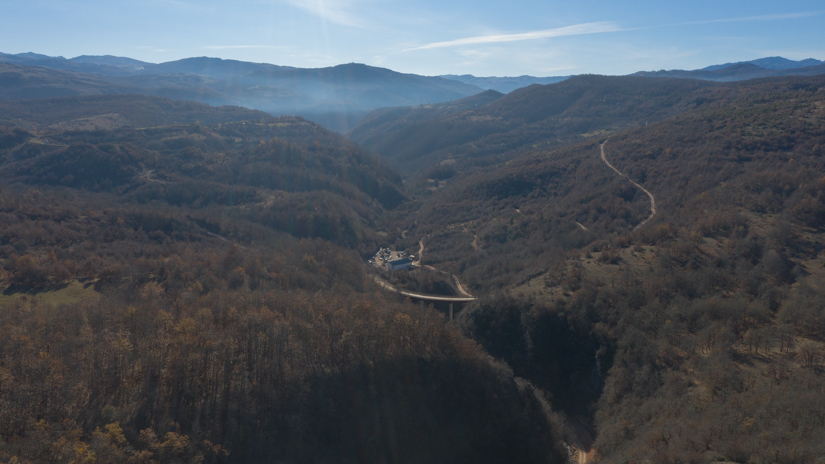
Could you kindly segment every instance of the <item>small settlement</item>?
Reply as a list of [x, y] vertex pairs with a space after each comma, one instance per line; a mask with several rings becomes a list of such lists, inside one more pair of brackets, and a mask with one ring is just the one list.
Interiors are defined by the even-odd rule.
[[388, 270], [392, 271], [397, 270], [412, 268], [413, 264], [414, 256], [408, 256], [404, 251], [394, 251], [387, 248], [381, 248], [375, 256], [369, 260], [370, 263], [378, 267], [384, 267]]

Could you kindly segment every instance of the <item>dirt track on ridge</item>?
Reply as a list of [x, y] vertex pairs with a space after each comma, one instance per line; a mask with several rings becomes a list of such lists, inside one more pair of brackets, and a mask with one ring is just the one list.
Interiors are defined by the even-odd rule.
[[620, 171], [607, 160], [606, 157], [604, 147], [608, 140], [606, 140], [600, 144], [600, 153], [602, 161], [611, 169], [620, 176], [623, 177], [636, 187], [644, 192], [649, 197], [651, 205], [650, 208], [650, 215], [643, 221], [636, 226], [634, 230], [638, 229], [651, 220], [656, 215], [656, 204], [654, 195], [649, 191], [639, 184], [631, 179], [625, 174]]

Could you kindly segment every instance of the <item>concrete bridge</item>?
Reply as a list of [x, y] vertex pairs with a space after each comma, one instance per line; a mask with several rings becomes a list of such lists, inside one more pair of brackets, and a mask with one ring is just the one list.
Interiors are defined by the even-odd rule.
[[449, 319], [452, 320], [454, 312], [454, 303], [462, 304], [477, 301], [476, 297], [466, 294], [461, 287], [459, 282], [459, 287], [466, 296], [450, 296], [426, 294], [401, 290], [377, 276], [374, 276], [375, 281], [384, 288], [416, 301], [423, 302], [449, 304]]

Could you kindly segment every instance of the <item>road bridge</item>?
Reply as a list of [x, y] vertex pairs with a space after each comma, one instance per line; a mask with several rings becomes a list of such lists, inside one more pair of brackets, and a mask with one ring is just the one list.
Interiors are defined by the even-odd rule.
[[449, 319], [452, 320], [454, 311], [454, 304], [458, 303], [461, 304], [472, 302], [477, 300], [477, 298], [471, 295], [461, 296], [455, 296], [435, 295], [408, 291], [399, 289], [393, 285], [385, 281], [376, 275], [374, 278], [377, 283], [384, 288], [416, 301], [435, 303], [445, 303], [449, 305]]

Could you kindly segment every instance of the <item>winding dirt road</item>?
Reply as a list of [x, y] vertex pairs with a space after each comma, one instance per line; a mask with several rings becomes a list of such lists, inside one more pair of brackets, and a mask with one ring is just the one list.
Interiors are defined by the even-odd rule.
[[[420, 263], [424, 253], [424, 238], [422, 237], [419, 242], [419, 248], [417, 260], [412, 263], [416, 266], [423, 267], [436, 272], [446, 275], [447, 272], [437, 269], [429, 265], [421, 265]], [[456, 275], [450, 273], [451, 278], [454, 280], [457, 291], [466, 297], [474, 300], [476, 299], [461, 283]], [[452, 300], [455, 301], [464, 301], [467, 299], [459, 297], [459, 300]], [[437, 300], [440, 301], [449, 301], [447, 300]], [[411, 294], [406, 296], [412, 296]], [[419, 295], [414, 297], [421, 296]]]
[[620, 176], [623, 177], [636, 187], [644, 192], [649, 197], [651, 206], [650, 207], [650, 215], [635, 227], [634, 230], [638, 229], [651, 220], [656, 215], [656, 204], [654, 195], [649, 191], [639, 184], [631, 179], [625, 174], [620, 171], [607, 160], [606, 157], [604, 147], [608, 141], [606, 139], [600, 146], [600, 152], [602, 161], [611, 169]]
[[423, 257], [424, 247], [424, 238], [422, 237], [419, 242], [419, 251], [417, 256], [417, 260], [413, 262], [414, 265], [419, 266], [421, 261]]

